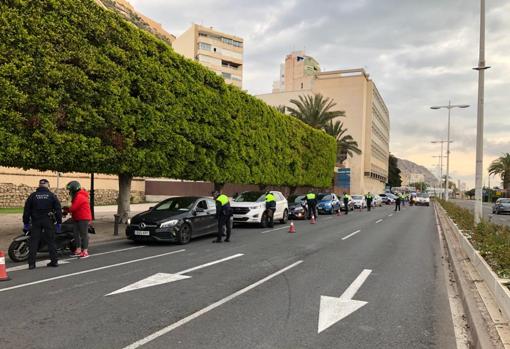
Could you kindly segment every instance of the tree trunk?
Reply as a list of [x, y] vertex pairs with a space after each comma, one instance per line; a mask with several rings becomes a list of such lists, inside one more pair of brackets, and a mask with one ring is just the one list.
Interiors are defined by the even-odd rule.
[[263, 184], [259, 184], [259, 191], [261, 191], [265, 192], [267, 187], [269, 186]]
[[290, 186], [289, 189], [289, 197], [295, 195], [297, 188], [297, 186]]
[[130, 210], [131, 188], [132, 176], [127, 174], [118, 174], [119, 182], [119, 195], [117, 199], [118, 208], [117, 213], [120, 217], [120, 223], [126, 223], [130, 215]]

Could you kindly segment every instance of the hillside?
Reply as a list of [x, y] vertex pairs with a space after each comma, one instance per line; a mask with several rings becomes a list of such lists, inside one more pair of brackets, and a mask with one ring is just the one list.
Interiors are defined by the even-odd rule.
[[167, 32], [162, 26], [162, 25], [136, 11], [132, 5], [126, 0], [94, 0], [99, 4], [106, 8], [114, 11], [120, 14], [127, 20], [135, 25], [139, 28], [147, 31], [151, 33], [157, 37], [165, 41], [171, 45], [175, 39], [175, 36]]
[[438, 178], [435, 176], [425, 167], [408, 160], [398, 158], [398, 167], [401, 171], [401, 176], [412, 173], [423, 174], [425, 178], [425, 182], [429, 184], [434, 185], [438, 183]]

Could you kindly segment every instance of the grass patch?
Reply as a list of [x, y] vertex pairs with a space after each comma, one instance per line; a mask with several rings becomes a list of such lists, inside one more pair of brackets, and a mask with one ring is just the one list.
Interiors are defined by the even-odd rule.
[[0, 208], [0, 214], [12, 214], [23, 213], [23, 208]]
[[510, 227], [495, 224], [483, 219], [479, 224], [475, 226], [473, 213], [468, 209], [462, 208], [453, 203], [438, 199], [437, 200], [443, 207], [451, 218], [468, 238], [476, 249], [496, 273], [500, 278], [510, 278]]

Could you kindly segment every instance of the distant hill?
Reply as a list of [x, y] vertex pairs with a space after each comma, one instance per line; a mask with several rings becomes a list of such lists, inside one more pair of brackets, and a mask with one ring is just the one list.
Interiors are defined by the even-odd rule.
[[126, 0], [94, 0], [101, 6], [116, 12], [123, 16], [124, 18], [138, 27], [151, 33], [157, 37], [165, 41], [171, 45], [176, 37], [165, 30], [162, 25], [136, 11], [132, 5]]
[[438, 178], [435, 176], [425, 167], [408, 160], [397, 158], [398, 162], [398, 167], [401, 171], [401, 175], [408, 175], [412, 173], [423, 174], [425, 179], [425, 182], [431, 185], [436, 185], [438, 182]]

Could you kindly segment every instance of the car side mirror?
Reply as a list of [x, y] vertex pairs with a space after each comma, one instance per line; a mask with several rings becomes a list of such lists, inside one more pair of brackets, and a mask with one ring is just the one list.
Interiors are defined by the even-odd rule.
[[197, 207], [194, 211], [194, 213], [202, 213], [206, 211], [202, 208]]

